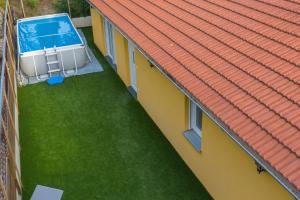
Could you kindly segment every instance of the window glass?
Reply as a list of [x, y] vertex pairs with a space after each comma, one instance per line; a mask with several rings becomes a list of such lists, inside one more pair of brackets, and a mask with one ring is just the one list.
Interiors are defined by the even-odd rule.
[[202, 127], [202, 111], [194, 102], [190, 101], [190, 128], [194, 130], [194, 131], [200, 135], [201, 135]]
[[199, 130], [203, 129], [202, 128], [202, 113], [201, 109], [197, 106], [196, 107], [196, 125]]

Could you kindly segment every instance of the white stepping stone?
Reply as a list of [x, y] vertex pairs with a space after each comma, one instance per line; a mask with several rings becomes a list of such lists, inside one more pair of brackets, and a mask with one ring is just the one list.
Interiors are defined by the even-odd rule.
[[31, 200], [60, 200], [62, 196], [63, 192], [63, 190], [52, 188], [40, 185], [37, 185], [33, 194], [31, 198]]

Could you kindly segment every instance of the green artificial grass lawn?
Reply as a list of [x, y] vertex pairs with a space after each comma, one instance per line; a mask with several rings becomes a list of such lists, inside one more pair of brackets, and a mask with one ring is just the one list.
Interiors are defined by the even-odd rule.
[[119, 200], [134, 199], [141, 200], [145, 199], [154, 200], [166, 199], [193, 200], [199, 199], [204, 200], [212, 199], [205, 189], [182, 160], [143, 109], [131, 96], [122, 82], [92, 43], [92, 34], [90, 28], [83, 29], [90, 46], [104, 68], [104, 72], [74, 77], [66, 79], [64, 84], [55, 86], [48, 86], [46, 82], [19, 88], [20, 126], [22, 180], [23, 184], [23, 200], [29, 199], [37, 184], [58, 188], [64, 190], [63, 200], [89, 200], [100, 199]]

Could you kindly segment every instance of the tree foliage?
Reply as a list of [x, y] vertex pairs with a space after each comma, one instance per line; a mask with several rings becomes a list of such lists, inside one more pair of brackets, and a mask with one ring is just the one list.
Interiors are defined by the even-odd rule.
[[[84, 0], [70, 0], [71, 13], [72, 17], [82, 17], [90, 15], [90, 7], [88, 3]], [[63, 13], [69, 13], [68, 6], [67, 0], [56, 0], [54, 4], [57, 11]]]
[[38, 4], [38, 0], [26, 0], [25, 2], [28, 7], [32, 9], [35, 9], [36, 8]]

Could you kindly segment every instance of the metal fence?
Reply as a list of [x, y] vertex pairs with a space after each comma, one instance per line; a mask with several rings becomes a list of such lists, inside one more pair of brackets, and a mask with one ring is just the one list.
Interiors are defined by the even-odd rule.
[[14, 28], [14, 21], [9, 0], [6, 0], [3, 28], [3, 38], [2, 55], [0, 81], [0, 157], [0, 199], [9, 200], [16, 200], [21, 193], [22, 189], [19, 160], [19, 155], [20, 147], [18, 131], [18, 106], [16, 88], [16, 73], [15, 73], [17, 57], [16, 51], [16, 34]]

